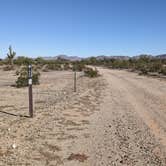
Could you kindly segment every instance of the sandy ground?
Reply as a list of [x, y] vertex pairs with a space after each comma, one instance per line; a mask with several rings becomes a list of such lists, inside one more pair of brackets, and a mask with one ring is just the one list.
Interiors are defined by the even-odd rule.
[[14, 72], [4, 72], [0, 71], [0, 165], [11, 165], [54, 166], [58, 165], [73, 166], [119, 166], [123, 165], [136, 166], [166, 166], [166, 81], [137, 75], [137, 74], [124, 71], [104, 69], [99, 69], [102, 76], [94, 79], [83, 77], [81, 73], [78, 73], [77, 88], [77, 93], [73, 92], [73, 72], [54, 72], [42, 73], [41, 84], [33, 87], [35, 115], [33, 119], [24, 117], [28, 115], [28, 101], [27, 88], [16, 89], [16, 88], [9, 86], [14, 83], [16, 77]]

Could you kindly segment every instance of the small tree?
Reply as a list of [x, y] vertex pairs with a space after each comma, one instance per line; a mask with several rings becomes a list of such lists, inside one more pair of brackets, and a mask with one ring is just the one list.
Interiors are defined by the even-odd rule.
[[7, 53], [7, 57], [9, 61], [9, 63], [13, 69], [13, 60], [16, 54], [16, 52], [12, 51], [12, 48], [10, 44], [9, 49], [9, 53]]

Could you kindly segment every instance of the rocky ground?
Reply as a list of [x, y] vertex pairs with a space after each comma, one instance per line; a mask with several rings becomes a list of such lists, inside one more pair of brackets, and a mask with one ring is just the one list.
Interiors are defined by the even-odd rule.
[[140, 76], [134, 73], [123, 71], [103, 69], [99, 69], [101, 76], [97, 78], [92, 79], [82, 76], [82, 72], [77, 74], [77, 93], [73, 92], [73, 72], [52, 72], [42, 73], [41, 78], [41, 84], [33, 87], [34, 101], [34, 119], [27, 118], [28, 112], [28, 97], [27, 88], [15, 89], [17, 88], [9, 86], [14, 83], [16, 77], [14, 72], [4, 72], [0, 71], [0, 159], [0, 166], [9, 165], [56, 166], [62, 165], [71, 166], [119, 166], [123, 165], [136, 166], [166, 166], [166, 81], [162, 80]]

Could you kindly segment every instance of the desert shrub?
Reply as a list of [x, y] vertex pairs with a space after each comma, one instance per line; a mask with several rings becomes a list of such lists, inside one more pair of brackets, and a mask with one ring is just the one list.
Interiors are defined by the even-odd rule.
[[47, 69], [50, 70], [63, 70], [61, 68], [61, 64], [55, 63], [51, 63], [47, 64]]
[[138, 74], [143, 75], [147, 75], [148, 73], [148, 72], [147, 68], [141, 68], [140, 71], [140, 73]]
[[151, 64], [147, 64], [147, 66], [149, 70], [149, 72], [158, 72], [160, 70], [161, 66], [157, 63], [149, 63]]
[[162, 67], [159, 73], [165, 75], [166, 75], [166, 67]]
[[93, 78], [94, 77], [98, 77], [99, 75], [98, 71], [95, 67], [95, 69], [87, 67], [84, 71], [85, 76]]
[[109, 68], [118, 69], [128, 69], [131, 71], [136, 71], [140, 74], [146, 75], [150, 73], [150, 74], [155, 73], [155, 74], [157, 73], [165, 75], [166, 71], [166, 59], [158, 58], [148, 55], [140, 55], [140, 56], [133, 58], [125, 59], [107, 58], [101, 58], [101, 59], [93, 57], [88, 59], [86, 59], [79, 61], [79, 65], [83, 65], [80, 63], [82, 63], [86, 65], [94, 65], [101, 66]]
[[85, 69], [85, 65], [86, 64], [82, 63], [76, 62], [78, 63], [73, 63], [72, 68], [73, 71], [76, 71], [74, 70], [79, 71], [83, 71]]
[[97, 65], [97, 61], [98, 61], [95, 57], [92, 57], [88, 58], [86, 63], [90, 65]]
[[70, 70], [71, 69], [70, 64], [71, 63], [66, 63], [63, 65], [63, 69], [66, 70]]
[[39, 57], [34, 60], [35, 64], [39, 64], [42, 65], [46, 64], [47, 61], [42, 58], [43, 57]]
[[33, 64], [34, 63], [33, 59], [27, 57], [21, 56], [17, 57], [14, 61], [14, 64], [21, 66], [22, 65], [26, 65]]
[[126, 60], [114, 60], [113, 62], [112, 60], [111, 67], [111, 68], [116, 69], [116, 68], [119, 69], [125, 69], [129, 68], [129, 62]]
[[[28, 86], [28, 67], [23, 67], [19, 70], [21, 71], [17, 71], [18, 79], [17, 77], [16, 83], [16, 87], [19, 88]], [[32, 79], [33, 85], [35, 85], [39, 84], [39, 79], [40, 73], [36, 70], [38, 69], [33, 68], [32, 72], [33, 70]]]
[[4, 63], [4, 62], [1, 58], [0, 60], [0, 66], [5, 64]]

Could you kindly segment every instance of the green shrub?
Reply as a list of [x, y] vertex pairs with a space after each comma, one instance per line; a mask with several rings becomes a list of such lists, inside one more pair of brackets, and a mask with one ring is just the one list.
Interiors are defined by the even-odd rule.
[[0, 66], [4, 64], [4, 62], [1, 58], [0, 61]]
[[141, 69], [140, 67], [140, 73], [138, 74], [143, 75], [147, 75], [148, 73], [148, 69], [146, 67], [142, 67]]
[[166, 75], [166, 67], [162, 67], [159, 73], [164, 74], [162, 75]]
[[71, 63], [66, 63], [63, 65], [63, 69], [66, 70], [70, 70], [71, 69], [70, 64]]
[[22, 65], [26, 65], [33, 64], [34, 63], [33, 59], [27, 57], [21, 56], [17, 57], [14, 61], [14, 64], [21, 66]]
[[61, 64], [52, 63], [48, 63], [50, 64], [47, 64], [47, 69], [50, 70], [63, 70], [61, 68]]
[[[21, 71], [17, 71], [18, 77], [16, 81], [16, 87], [19, 88], [28, 86], [28, 68], [26, 67], [24, 67], [19, 70]], [[32, 78], [33, 85], [35, 85], [39, 84], [39, 79], [40, 73], [37, 71], [38, 70], [34, 68], [32, 71], [33, 71]]]
[[162, 66], [163, 65], [159, 62], [150, 62], [152, 63], [148, 64], [149, 71], [152, 72], [159, 72], [161, 70]]
[[84, 71], [85, 76], [92, 78], [94, 77], [98, 77], [99, 75], [98, 70], [96, 68], [94, 69], [87, 67]]
[[78, 71], [82, 71], [86, 68], [85, 67], [84, 63], [82, 63], [76, 62], [78, 63], [73, 63], [72, 70], [75, 71], [75, 70]]

